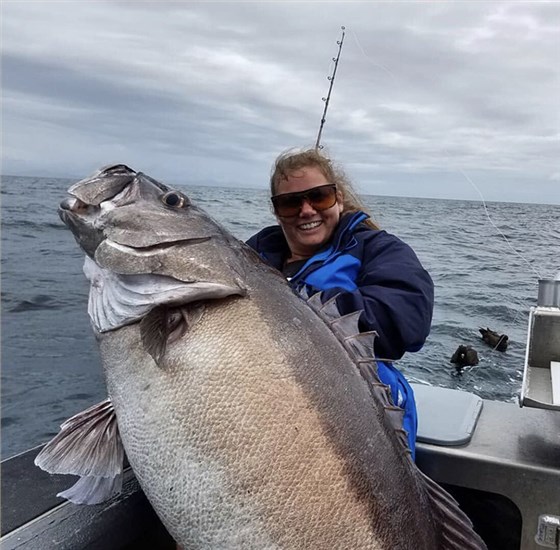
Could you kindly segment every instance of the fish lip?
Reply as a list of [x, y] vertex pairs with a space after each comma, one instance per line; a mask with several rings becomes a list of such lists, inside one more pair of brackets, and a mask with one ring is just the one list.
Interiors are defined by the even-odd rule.
[[154, 252], [159, 252], [163, 250], [172, 248], [179, 245], [194, 245], [206, 242], [212, 239], [212, 236], [203, 236], [199, 237], [194, 237], [170, 241], [164, 241], [146, 246], [134, 246], [127, 244], [123, 244], [110, 238], [105, 238], [105, 243], [109, 246], [113, 247], [124, 252], [128, 252], [144, 254], [148, 254]]
[[84, 210], [94, 205], [89, 205], [78, 198], [74, 196], [69, 196], [64, 199], [60, 202], [59, 209], [63, 211], [68, 211], [74, 213], [78, 210]]
[[[60, 202], [57, 212], [61, 220], [72, 232], [80, 244], [85, 239], [92, 239], [91, 235], [87, 237], [84, 235], [80, 236], [79, 234], [84, 232], [91, 233], [93, 229], [93, 219], [100, 209], [96, 206], [87, 204], [76, 197], [67, 197]], [[96, 238], [95, 241], [99, 243], [102, 239]]]
[[128, 186], [135, 181], [139, 174], [124, 164], [116, 164], [106, 166], [98, 170], [93, 174], [75, 183], [68, 189], [67, 193], [77, 198], [85, 204], [96, 207], [100, 205], [103, 201], [111, 200]]
[[84, 219], [89, 217], [93, 214], [97, 214], [100, 210], [100, 206], [82, 201], [79, 197], [71, 195], [64, 199], [59, 203], [58, 212], [64, 222], [64, 216]]
[[105, 238], [103, 234], [93, 228], [92, 219], [87, 215], [92, 207], [76, 199], [69, 198], [62, 201], [59, 206], [57, 213], [64, 224], [70, 230], [83, 252], [88, 256], [93, 258], [98, 247]]

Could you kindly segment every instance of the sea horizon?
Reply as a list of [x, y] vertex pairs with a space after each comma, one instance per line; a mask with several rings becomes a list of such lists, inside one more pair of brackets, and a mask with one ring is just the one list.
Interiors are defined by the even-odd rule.
[[[479, 198], [462, 198], [436, 197], [416, 195], [403, 195], [373, 194], [362, 192], [358, 189], [359, 183], [352, 182], [359, 196], [364, 197], [379, 197], [391, 199], [414, 199], [425, 200], [448, 201], [460, 201], [483, 204], [519, 204], [551, 206], [560, 205], [560, 202], [545, 202], [527, 201], [523, 202], [515, 201], [483, 199]], [[168, 185], [177, 185], [183, 187], [205, 187], [221, 189], [245, 189], [263, 191], [268, 191], [268, 185], [264, 186], [257, 186], [198, 181], [190, 183], [178, 183], [177, 181], [165, 180], [161, 180]], [[0, 181], [5, 178], [47, 179], [74, 182], [80, 181], [90, 174], [85, 174], [81, 176], [72, 177], [62, 176], [46, 176], [7, 174], [0, 174]]]

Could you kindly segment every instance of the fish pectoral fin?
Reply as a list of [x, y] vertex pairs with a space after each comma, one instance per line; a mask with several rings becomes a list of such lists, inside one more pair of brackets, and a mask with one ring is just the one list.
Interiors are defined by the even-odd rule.
[[119, 491], [122, 484], [122, 477], [124, 458], [124, 450], [119, 433], [115, 412], [111, 401], [107, 399], [75, 415], [63, 423], [59, 432], [52, 440], [48, 442], [35, 459], [35, 465], [52, 474], [62, 474], [77, 475], [82, 478], [71, 488], [58, 495], [78, 504], [96, 504], [107, 500]]
[[172, 308], [168, 306], [160, 306], [153, 309], [144, 317], [140, 324], [140, 330], [142, 342], [147, 353], [151, 355], [155, 362], [160, 366], [168, 345], [178, 340], [201, 319], [205, 307], [202, 302], [194, 302], [178, 307]]
[[179, 339], [186, 331], [191, 329], [194, 325], [200, 321], [205, 311], [205, 306], [203, 302], [193, 302], [186, 305], [179, 307], [176, 314], [181, 316], [182, 323], [178, 320], [176, 328], [170, 333], [169, 342], [171, 343]]
[[154, 361], [159, 365], [165, 353], [169, 334], [169, 320], [170, 312], [168, 307], [163, 306], [153, 308], [140, 322], [140, 332], [141, 338], [145, 351], [150, 354]]

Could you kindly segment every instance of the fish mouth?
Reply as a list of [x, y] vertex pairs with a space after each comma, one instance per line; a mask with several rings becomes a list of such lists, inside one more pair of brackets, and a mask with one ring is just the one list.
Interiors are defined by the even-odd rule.
[[98, 209], [99, 207], [93, 205], [89, 205], [76, 197], [68, 197], [61, 201], [59, 207], [59, 211], [67, 212], [74, 214], [86, 213], [93, 208]]
[[93, 226], [93, 221], [102, 211], [104, 209], [102, 205], [86, 203], [76, 196], [68, 196], [59, 203], [58, 213], [63, 222], [72, 229], [78, 220], [84, 225], [89, 224]]
[[[111, 203], [120, 197], [126, 197], [138, 187], [137, 179], [140, 174], [125, 165], [119, 164], [107, 166], [99, 170], [94, 174], [72, 185], [67, 192], [70, 196], [61, 201], [59, 208], [59, 214], [66, 224], [65, 216], [85, 216], [96, 215], [115, 206]], [[163, 192], [167, 190], [166, 186], [148, 177], [144, 178], [154, 187]]]
[[212, 236], [205, 236], [203, 237], [185, 238], [185, 239], [169, 241], [146, 246], [131, 246], [122, 244], [108, 238], [104, 239], [105, 244], [109, 247], [122, 252], [139, 256], [144, 255], [148, 256], [156, 253], [160, 253], [166, 250], [182, 245], [194, 245], [204, 243], [211, 240]]
[[116, 241], [106, 235], [103, 230], [103, 222], [97, 221], [99, 215], [104, 211], [111, 210], [110, 201], [104, 201], [101, 205], [89, 204], [76, 197], [70, 196], [61, 201], [58, 211], [60, 218], [72, 232], [78, 243], [87, 255], [95, 260], [95, 253], [102, 243], [108, 247], [130, 255], [141, 256], [148, 256], [163, 252], [167, 249], [183, 245], [195, 245], [207, 242], [212, 239], [212, 235], [206, 235], [173, 239], [169, 241], [160, 241], [146, 245], [135, 245]]
[[100, 206], [90, 205], [82, 201], [76, 197], [68, 197], [60, 203], [58, 210], [59, 217], [62, 221], [71, 231], [79, 245], [87, 255], [93, 258], [97, 248], [104, 240], [103, 232], [96, 229], [94, 221], [100, 210]]
[[219, 229], [206, 221], [202, 213], [181, 191], [172, 189], [141, 173], [132, 170], [124, 165], [116, 165], [102, 169], [95, 174], [73, 185], [69, 188], [65, 199], [60, 202], [58, 210], [59, 217], [71, 231], [78, 244], [89, 257], [95, 260], [101, 246], [105, 251], [118, 249], [118, 253], [154, 255], [173, 246], [197, 245], [221, 234]]

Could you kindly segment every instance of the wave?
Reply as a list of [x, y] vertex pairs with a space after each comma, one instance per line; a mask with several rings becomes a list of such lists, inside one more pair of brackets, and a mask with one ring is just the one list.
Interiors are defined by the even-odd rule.
[[61, 305], [56, 303], [51, 296], [45, 295], [37, 295], [29, 299], [21, 300], [15, 305], [6, 310], [13, 313], [52, 309], [59, 309]]
[[[416, 353], [408, 353], [397, 364], [409, 378], [433, 385], [471, 391], [486, 398], [504, 401], [514, 400], [520, 388], [529, 307], [536, 304], [537, 290], [536, 277], [526, 263], [544, 273], [556, 274], [560, 268], [555, 252], [560, 229], [557, 219], [557, 206], [492, 204], [490, 217], [514, 243], [526, 262], [513, 253], [491, 225], [479, 204], [466, 201], [445, 201], [388, 197], [371, 197], [366, 201], [386, 228], [411, 246], [436, 283], [436, 302], [431, 333], [423, 349]], [[74, 244], [70, 233], [56, 216], [56, 209], [71, 180], [16, 179], [3, 182], [2, 289], [4, 344], [2, 352], [3, 409], [7, 414], [7, 427], [2, 436], [7, 445], [3, 453], [26, 448], [44, 440], [61, 419], [102, 398], [105, 394], [97, 350], [87, 314], [88, 287], [82, 272], [83, 254]], [[275, 220], [270, 210], [267, 190], [198, 187], [187, 194], [243, 241]], [[472, 345], [479, 353], [480, 365], [458, 376], [449, 359], [460, 343]], [[510, 336], [510, 345], [505, 353], [494, 351], [482, 341], [477, 328], [486, 326]], [[99, 397], [89, 398], [93, 388], [98, 388]], [[16, 424], [11, 421], [16, 415], [21, 415]]]
[[63, 230], [67, 231], [66, 226], [62, 222], [58, 223], [52, 222], [38, 222], [27, 220], [15, 219], [17, 220], [7, 220], [3, 219], [2, 224], [3, 228], [9, 227], [10, 228], [23, 228], [34, 231], [40, 232], [46, 229]]

